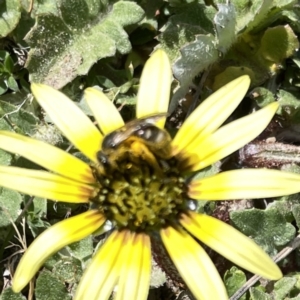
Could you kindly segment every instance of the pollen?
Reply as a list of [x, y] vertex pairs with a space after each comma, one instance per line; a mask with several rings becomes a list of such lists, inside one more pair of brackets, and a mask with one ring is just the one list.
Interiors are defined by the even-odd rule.
[[146, 145], [140, 141], [138, 142], [121, 144], [118, 148], [99, 163], [99, 165], [94, 167], [95, 176], [100, 186], [98, 195], [92, 200], [98, 207], [101, 212], [110, 220], [114, 222], [119, 229], [126, 228], [136, 232], [149, 232], [158, 230], [169, 225], [175, 225], [178, 221], [178, 215], [187, 210], [186, 200], [187, 198], [186, 193], [187, 189], [185, 180], [178, 168], [178, 160], [174, 157], [166, 158], [162, 158], [153, 151], [149, 151]]

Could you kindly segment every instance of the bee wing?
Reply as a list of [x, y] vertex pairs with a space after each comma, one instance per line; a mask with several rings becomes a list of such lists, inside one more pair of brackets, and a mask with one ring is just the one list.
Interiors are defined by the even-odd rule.
[[163, 118], [169, 115], [167, 114], [169, 113], [159, 113], [152, 115], [142, 118], [134, 120], [128, 123], [130, 123], [134, 121], [139, 121], [143, 124], [154, 124], [159, 121]]
[[167, 116], [167, 113], [160, 113], [155, 115], [144, 117], [146, 118], [135, 119], [127, 123], [122, 127], [106, 135], [103, 140], [102, 145], [102, 149], [106, 149], [113, 148], [117, 146], [127, 139], [133, 135], [138, 131], [143, 129], [150, 125], [154, 125], [161, 119], [166, 116]]

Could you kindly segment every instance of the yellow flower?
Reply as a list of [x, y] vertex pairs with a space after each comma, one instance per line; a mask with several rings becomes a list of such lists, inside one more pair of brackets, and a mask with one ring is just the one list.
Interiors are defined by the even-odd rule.
[[55, 224], [35, 239], [23, 256], [13, 277], [13, 291], [20, 292], [48, 258], [60, 249], [93, 233], [108, 220], [114, 223], [115, 229], [101, 248], [95, 254], [78, 287], [75, 299], [108, 299], [114, 286], [118, 285], [116, 299], [142, 300], [147, 298], [151, 268], [151, 257], [150, 238], [153, 233], [158, 233], [171, 258], [188, 286], [197, 299], [228, 299], [227, 294], [222, 281], [213, 263], [194, 237], [198, 239], [239, 266], [269, 279], [278, 280], [282, 275], [276, 264], [251, 240], [230, 226], [210, 216], [189, 211], [187, 199], [222, 200], [270, 197], [300, 192], [300, 176], [275, 170], [251, 169], [228, 171], [203, 179], [187, 179], [186, 174], [202, 169], [232, 153], [261, 133], [276, 112], [278, 106], [275, 102], [250, 115], [219, 128], [241, 101], [249, 86], [249, 79], [246, 75], [236, 79], [217, 91], [201, 104], [185, 122], [172, 141], [163, 127], [168, 104], [171, 80], [171, 69], [167, 55], [161, 50], [157, 50], [145, 65], [137, 100], [137, 117], [141, 120], [125, 126], [118, 111], [102, 92], [92, 88], [85, 90], [85, 97], [99, 126], [100, 132], [92, 122], [73, 102], [60, 92], [42, 84], [32, 84], [32, 91], [38, 102], [69, 141], [90, 160], [90, 165], [60, 149], [40, 141], [11, 132], [0, 131], [0, 148], [23, 156], [42, 166], [46, 171], [29, 170], [15, 167], [0, 166], [0, 181], [2, 186], [28, 194], [63, 202], [90, 203], [90, 210]]

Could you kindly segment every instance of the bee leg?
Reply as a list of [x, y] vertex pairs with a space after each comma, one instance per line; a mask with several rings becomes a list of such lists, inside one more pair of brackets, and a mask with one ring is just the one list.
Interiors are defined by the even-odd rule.
[[105, 174], [105, 170], [112, 170], [117, 168], [117, 165], [114, 159], [114, 157], [112, 158], [113, 155], [107, 155], [102, 152], [103, 151], [98, 151], [97, 154], [97, 158], [99, 163], [98, 166], [99, 171], [101, 174]]
[[134, 141], [131, 145], [131, 151], [134, 155], [142, 157], [142, 159], [146, 160], [155, 170], [161, 173], [162, 173], [162, 171], [157, 161], [157, 160], [153, 154], [148, 148], [148, 147], [141, 142], [137, 141]]

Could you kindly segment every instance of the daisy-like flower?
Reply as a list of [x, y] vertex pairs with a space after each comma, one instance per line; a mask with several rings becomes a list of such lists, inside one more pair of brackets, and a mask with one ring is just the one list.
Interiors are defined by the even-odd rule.
[[189, 199], [214, 200], [272, 197], [300, 192], [300, 176], [280, 171], [263, 169], [248, 169], [228, 171], [203, 179], [187, 178], [187, 174], [204, 168], [232, 153], [256, 137], [268, 124], [278, 108], [277, 103], [272, 103], [259, 111], [219, 128], [241, 101], [249, 86], [249, 78], [245, 76], [237, 78], [207, 98], [184, 123], [173, 140], [163, 128], [170, 94], [171, 70], [168, 57], [161, 49], [153, 54], [144, 67], [137, 102], [137, 120], [125, 125], [119, 113], [110, 100], [100, 91], [89, 87], [85, 92], [85, 98], [93, 113], [100, 130], [92, 122], [72, 101], [59, 91], [41, 84], [32, 84], [32, 91], [38, 102], [69, 141], [90, 160], [88, 164], [64, 151], [46, 143], [11, 132], [0, 131], [0, 148], [24, 156], [48, 170], [31, 170], [8, 166], [0, 166], [0, 181], [2, 186], [28, 194], [59, 201], [91, 204], [88, 211], [55, 224], [36, 238], [22, 257], [13, 279], [13, 291], [20, 292], [43, 265], [46, 259], [65, 246], [92, 234], [108, 220], [113, 222], [115, 229], [101, 248], [95, 254], [80, 282], [75, 296], [76, 300], [101, 300], [108, 299], [114, 287], [118, 285], [116, 299], [142, 300], [147, 298], [151, 268], [151, 250], [150, 239], [153, 234], [159, 235], [172, 260], [196, 299], [228, 299], [224, 285], [210, 258], [196, 240], [201, 241], [239, 266], [266, 278], [276, 280], [282, 276], [280, 269], [253, 241], [230, 226], [210, 216], [190, 211], [187, 203]]

